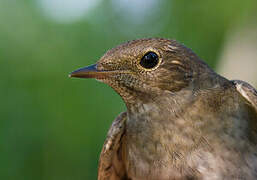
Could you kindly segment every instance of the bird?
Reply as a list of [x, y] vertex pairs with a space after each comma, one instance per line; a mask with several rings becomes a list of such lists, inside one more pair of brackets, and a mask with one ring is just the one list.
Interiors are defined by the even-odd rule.
[[163, 38], [149, 38], [129, 41], [107, 51], [97, 63], [71, 72], [69, 77], [86, 78], [94, 78], [110, 86], [120, 95], [126, 106], [126, 111], [119, 114], [110, 127], [100, 155], [98, 170], [98, 180], [235, 180], [257, 180], [257, 92], [255, 88], [246, 82], [239, 80], [229, 80], [214, 71], [189, 48], [175, 40], [171, 40]]

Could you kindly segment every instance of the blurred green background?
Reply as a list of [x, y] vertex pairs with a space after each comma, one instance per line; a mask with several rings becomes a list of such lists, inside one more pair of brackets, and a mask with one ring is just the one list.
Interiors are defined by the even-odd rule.
[[[224, 51], [229, 52], [228, 41], [234, 38], [227, 38], [235, 32], [254, 29], [250, 40], [256, 38], [256, 13], [257, 5], [256, 0], [240, 0], [226, 1], [195, 0], [191, 1], [185, 0], [0, 0], [0, 101], [0, 179], [39, 180], [87, 180], [96, 179], [98, 159], [99, 154], [108, 129], [112, 121], [125, 107], [121, 99], [110, 87], [94, 80], [73, 79], [67, 78], [70, 72], [80, 67], [94, 63], [103, 55], [105, 51], [123, 42], [133, 39], [151, 37], [161, 37], [176, 39], [192, 49], [212, 67], [218, 70], [218, 65]], [[257, 61], [256, 56], [253, 62]]]

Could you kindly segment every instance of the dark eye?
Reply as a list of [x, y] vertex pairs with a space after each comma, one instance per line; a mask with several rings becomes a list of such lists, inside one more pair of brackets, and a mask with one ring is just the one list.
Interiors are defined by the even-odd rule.
[[148, 69], [154, 68], [158, 63], [159, 62], [159, 58], [157, 54], [153, 52], [149, 52], [145, 54], [142, 58], [140, 62], [140, 65], [145, 68]]

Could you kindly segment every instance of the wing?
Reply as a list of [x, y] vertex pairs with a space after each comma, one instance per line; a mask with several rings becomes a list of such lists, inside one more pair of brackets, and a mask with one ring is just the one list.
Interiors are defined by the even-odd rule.
[[257, 114], [257, 93], [256, 89], [249, 84], [243, 81], [238, 80], [234, 80], [232, 81], [236, 87], [237, 91], [248, 101], [256, 112]]
[[98, 169], [98, 180], [120, 180], [125, 178], [125, 169], [121, 159], [121, 145], [122, 137], [124, 136], [125, 132], [125, 124], [127, 117], [127, 113], [123, 112], [114, 120], [108, 132], [107, 137], [103, 146], [100, 156], [99, 164]]

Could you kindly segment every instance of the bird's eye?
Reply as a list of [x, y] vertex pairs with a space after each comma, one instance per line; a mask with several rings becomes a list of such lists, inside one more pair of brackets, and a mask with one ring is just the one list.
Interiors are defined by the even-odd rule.
[[157, 64], [158, 65], [159, 62], [159, 58], [157, 54], [153, 52], [149, 52], [145, 54], [142, 58], [140, 62], [140, 65], [145, 68], [148, 69], [154, 68]]

